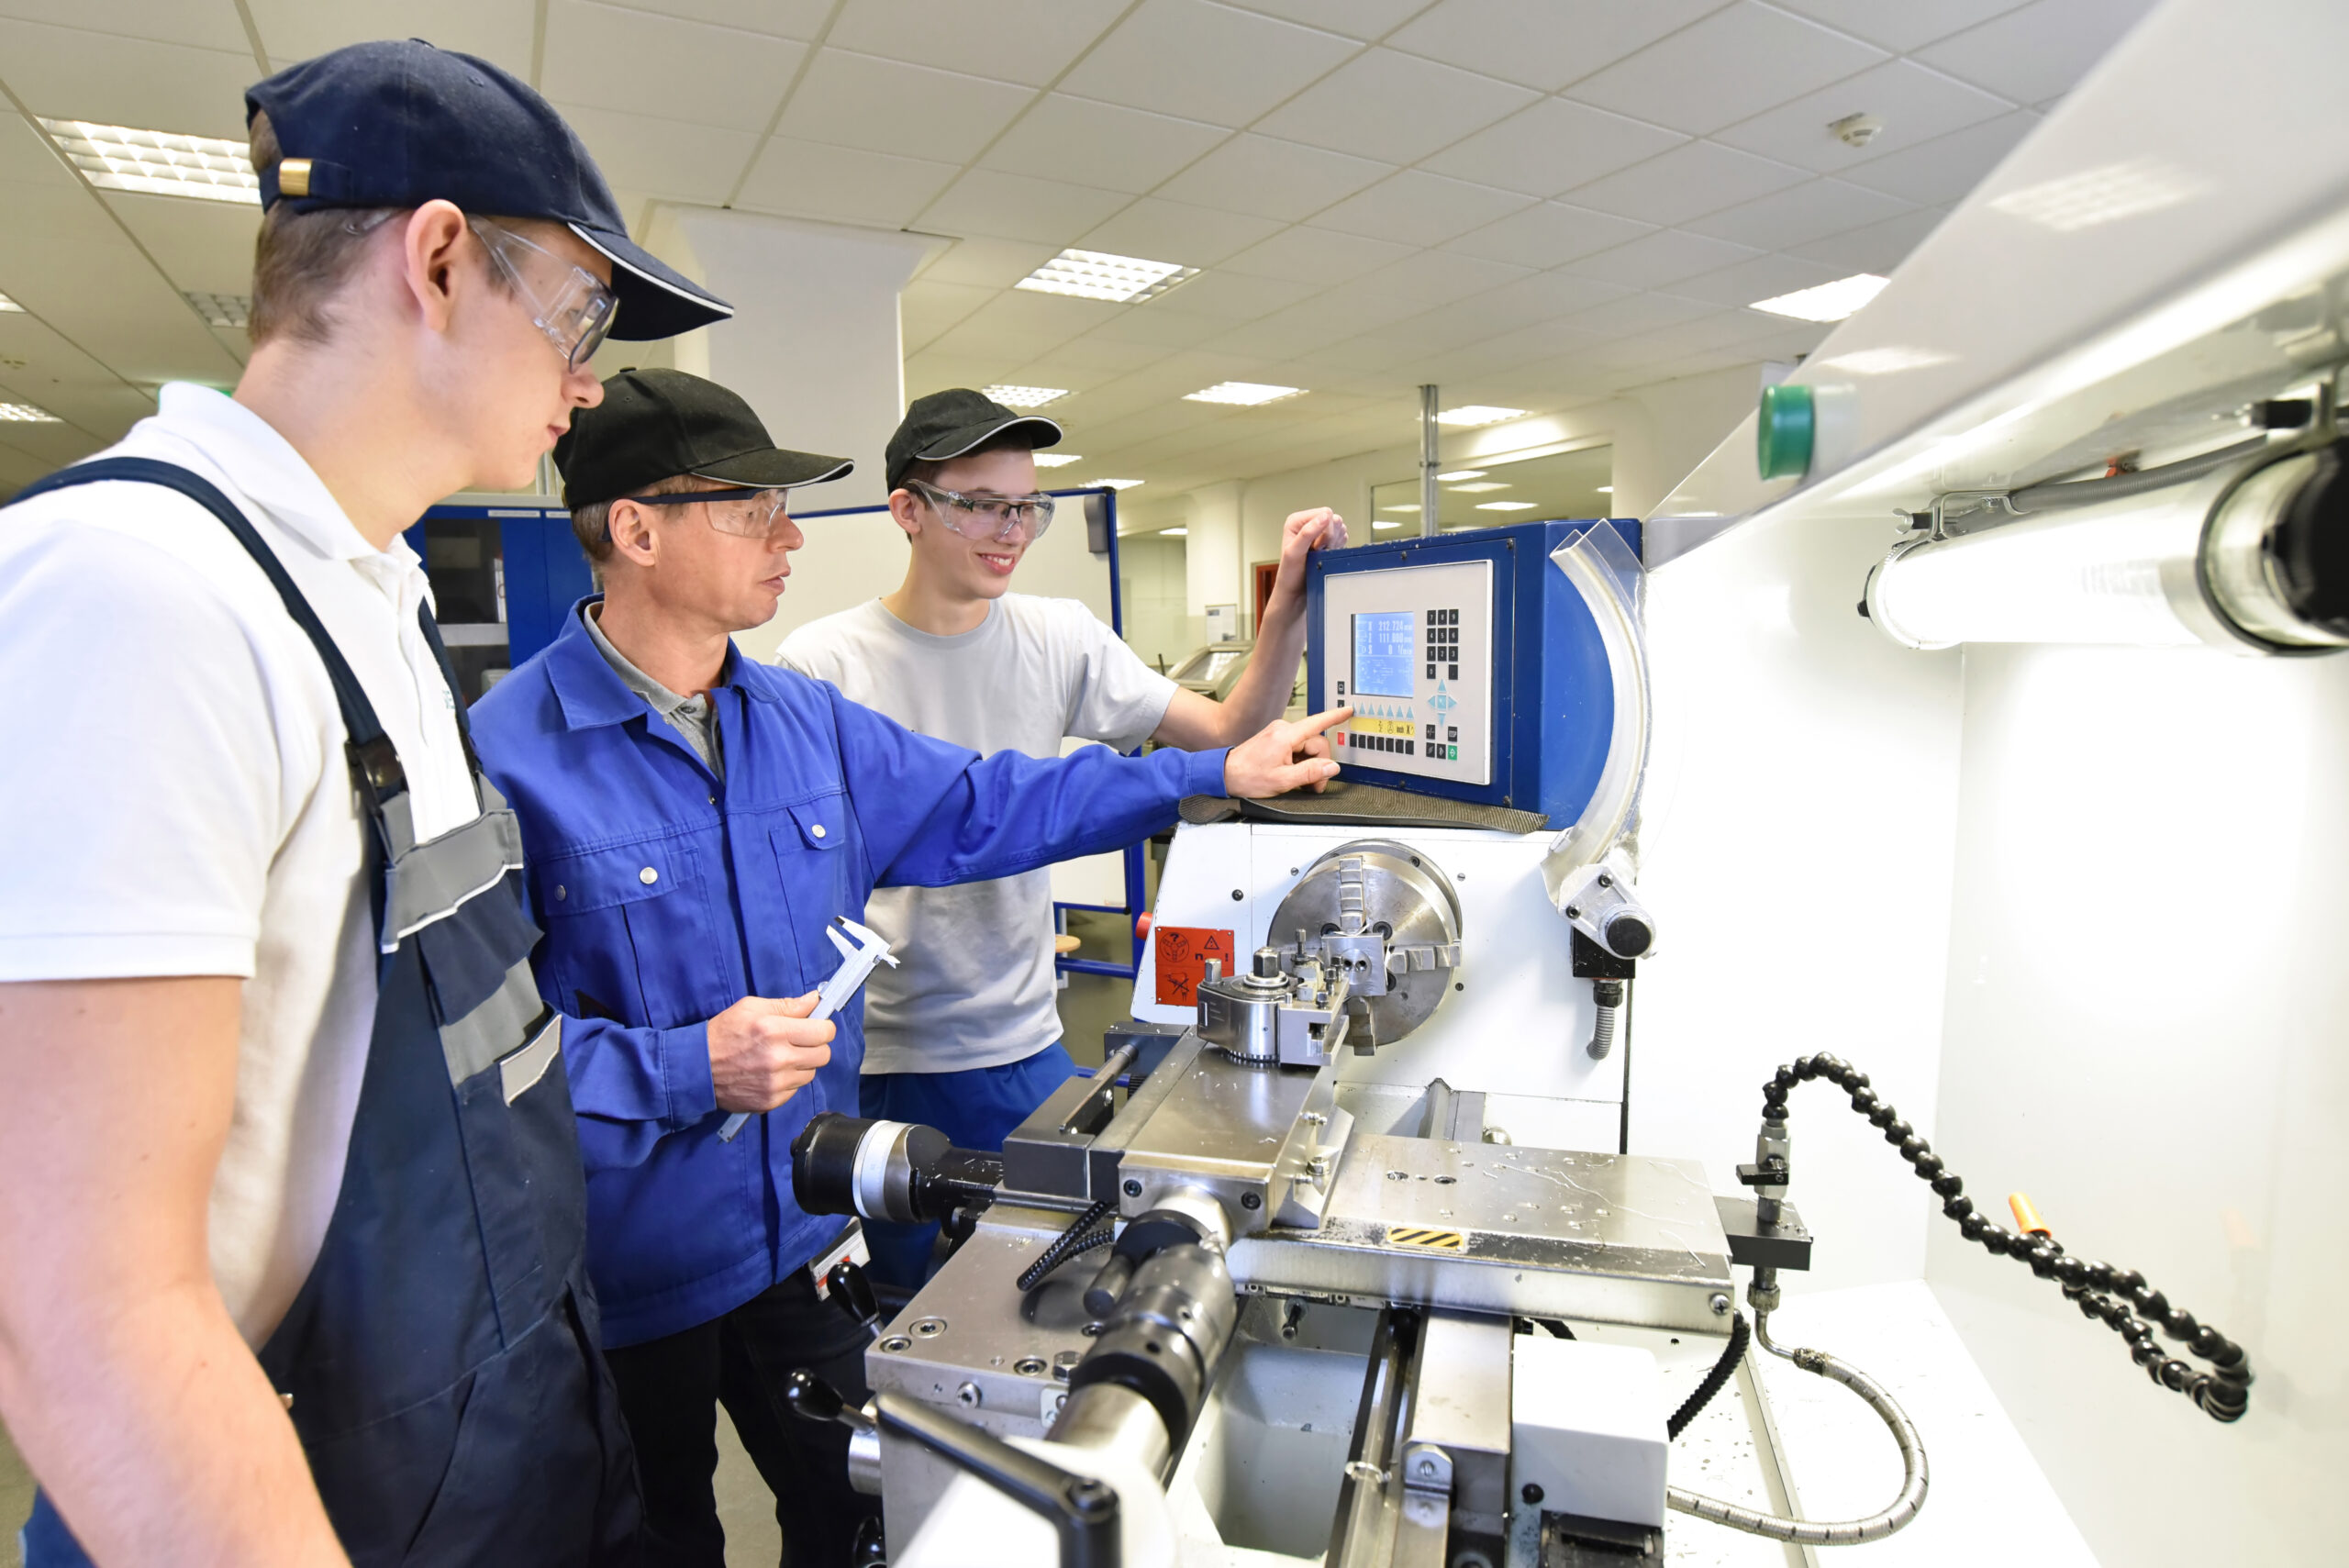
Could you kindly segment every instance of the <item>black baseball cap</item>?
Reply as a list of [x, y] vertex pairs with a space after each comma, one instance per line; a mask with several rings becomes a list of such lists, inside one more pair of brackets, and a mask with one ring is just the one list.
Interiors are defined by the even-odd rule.
[[570, 430], [556, 443], [553, 455], [564, 481], [562, 503], [568, 510], [640, 493], [647, 485], [685, 473], [746, 487], [785, 489], [843, 477], [854, 467], [851, 460], [778, 449], [745, 399], [723, 386], [686, 373], [657, 368], [622, 370], [604, 383], [604, 398], [596, 407], [574, 411]]
[[611, 336], [627, 339], [663, 339], [731, 317], [733, 308], [630, 241], [613, 195], [583, 144], [557, 112], [529, 85], [485, 61], [413, 39], [354, 44], [290, 67], [248, 89], [248, 120], [265, 111], [282, 150], [281, 162], [260, 175], [263, 208], [284, 203], [298, 213], [328, 207], [406, 207], [444, 198], [473, 216], [541, 219], [561, 223], [613, 263], [612, 285], [619, 302]]
[[907, 469], [918, 461], [941, 462], [962, 456], [1004, 432], [1017, 428], [1031, 449], [1053, 446], [1063, 437], [1058, 423], [1040, 416], [1018, 414], [970, 388], [955, 388], [930, 394], [916, 400], [887, 444], [885, 454], [886, 481], [892, 493], [902, 486]]

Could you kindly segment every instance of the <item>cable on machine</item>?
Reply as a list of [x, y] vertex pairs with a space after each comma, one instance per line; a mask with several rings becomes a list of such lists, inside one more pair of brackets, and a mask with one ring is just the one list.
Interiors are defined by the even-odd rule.
[[1730, 1341], [1720, 1356], [1703, 1380], [1669, 1418], [1667, 1424], [1667, 1440], [1676, 1440], [1729, 1380], [1744, 1356], [1750, 1334], [1749, 1325], [1743, 1314], [1739, 1312], [1735, 1317]]
[[[2234, 1422], [2245, 1413], [2253, 1373], [2243, 1348], [2170, 1302], [2138, 1272], [2074, 1257], [2043, 1230], [2020, 1234], [1986, 1219], [1964, 1193], [1962, 1181], [1898, 1113], [1873, 1092], [1868, 1076], [1831, 1055], [1818, 1054], [1781, 1067], [1763, 1090], [1765, 1124], [1784, 1127], [1788, 1092], [1798, 1083], [1823, 1078], [1848, 1092], [1851, 1106], [1880, 1130], [1943, 1200], [1942, 1211], [1968, 1240], [2027, 1264], [2037, 1277], [2054, 1279], [2084, 1316], [2102, 1322], [2122, 1337], [2133, 1360], [2156, 1385], [2182, 1393], [2214, 1420]], [[2208, 1373], [2165, 1352], [2155, 1337], [2156, 1327], [2211, 1365]]]
[[1100, 1247], [1113, 1244], [1114, 1228], [1093, 1229], [1113, 1211], [1115, 1200], [1104, 1199], [1094, 1202], [1018, 1276], [1017, 1286], [1023, 1293], [1032, 1288], [1066, 1261]]

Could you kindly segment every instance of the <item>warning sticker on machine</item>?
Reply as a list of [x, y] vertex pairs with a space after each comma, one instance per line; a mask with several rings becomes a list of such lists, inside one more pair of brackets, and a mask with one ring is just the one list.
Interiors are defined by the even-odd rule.
[[1386, 1233], [1386, 1241], [1388, 1246], [1412, 1249], [1461, 1252], [1466, 1251], [1466, 1240], [1464, 1232], [1454, 1229], [1439, 1229], [1408, 1227], [1388, 1227]]
[[1204, 965], [1209, 959], [1219, 962], [1222, 974], [1232, 973], [1236, 935], [1232, 929], [1156, 926], [1152, 932], [1155, 941], [1155, 999], [1160, 1006], [1195, 1006], [1197, 984], [1204, 973]]

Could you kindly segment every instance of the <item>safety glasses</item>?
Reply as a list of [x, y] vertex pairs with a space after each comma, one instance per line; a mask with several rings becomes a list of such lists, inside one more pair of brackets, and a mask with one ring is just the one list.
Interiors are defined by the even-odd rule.
[[[611, 332], [618, 303], [613, 290], [592, 273], [513, 231], [484, 218], [468, 217], [468, 222], [495, 265], [532, 310], [534, 323], [547, 337], [570, 370], [584, 365]], [[555, 280], [550, 292], [534, 286], [523, 272], [524, 264]], [[544, 259], [540, 262], [525, 262], [525, 253]]]
[[1024, 529], [1030, 543], [1043, 535], [1054, 516], [1054, 497], [1041, 494], [1015, 497], [968, 495], [943, 489], [909, 478], [905, 486], [927, 502], [935, 515], [954, 533], [980, 542], [1007, 542]]
[[787, 493], [785, 489], [733, 489], [616, 497], [647, 506], [667, 506], [702, 505], [710, 526], [718, 532], [751, 538], [770, 538], [777, 526], [790, 522], [786, 509]]

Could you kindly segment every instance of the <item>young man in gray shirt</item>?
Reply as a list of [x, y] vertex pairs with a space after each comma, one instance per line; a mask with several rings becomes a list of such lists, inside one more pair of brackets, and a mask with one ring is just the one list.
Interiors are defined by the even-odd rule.
[[[885, 450], [890, 509], [912, 547], [907, 576], [894, 594], [802, 627], [784, 641], [776, 659], [920, 733], [990, 754], [1007, 749], [1052, 758], [1071, 738], [1129, 750], [1149, 738], [1185, 750], [1232, 745], [1281, 717], [1304, 643], [1304, 565], [1310, 550], [1344, 545], [1345, 523], [1327, 507], [1286, 518], [1278, 573], [1248, 670], [1223, 704], [1183, 689], [1150, 667], [1083, 603], [1010, 593], [1011, 578], [1026, 550], [1052, 521], [1052, 500], [1038, 494], [1034, 451], [1062, 439], [1055, 421], [1015, 413], [966, 388], [917, 399]], [[866, 919], [903, 955], [902, 966], [868, 981], [863, 1114], [938, 1127], [959, 1146], [994, 1150], [1074, 1068], [1060, 1040], [1050, 872], [943, 888], [884, 889], [872, 895]], [[867, 1226], [877, 1272], [905, 1285], [919, 1283], [934, 1228]]]

